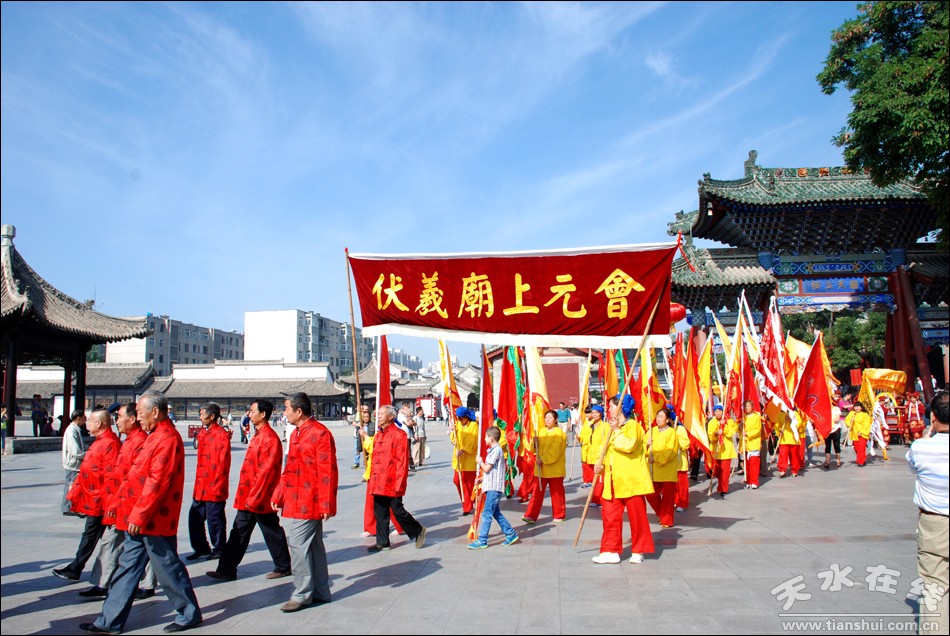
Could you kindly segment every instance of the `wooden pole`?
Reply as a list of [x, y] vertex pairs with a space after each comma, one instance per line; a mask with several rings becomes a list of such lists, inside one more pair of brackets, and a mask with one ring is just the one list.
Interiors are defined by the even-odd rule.
[[[649, 336], [650, 330], [652, 326], [656, 311], [663, 297], [657, 299], [648, 319], [641, 341], [634, 359], [638, 356]], [[595, 488], [593, 485], [589, 490], [576, 536], [573, 545], [576, 549], [592, 499]], [[607, 431], [604, 436], [604, 441], [600, 450], [599, 457], [597, 464], [602, 467], [609, 445], [612, 435], [611, 431]], [[633, 370], [632, 364], [626, 375], [624, 386], [629, 386]], [[603, 479], [602, 474], [595, 476], [595, 484], [597, 479]]]
[[351, 317], [351, 335], [353, 347], [353, 356], [355, 387], [355, 407], [354, 418], [361, 418], [361, 394], [359, 382], [359, 365], [357, 345], [355, 331], [355, 317], [353, 305], [350, 268], [348, 248], [345, 248], [345, 252], [347, 272], [347, 283], [349, 299], [349, 305]]

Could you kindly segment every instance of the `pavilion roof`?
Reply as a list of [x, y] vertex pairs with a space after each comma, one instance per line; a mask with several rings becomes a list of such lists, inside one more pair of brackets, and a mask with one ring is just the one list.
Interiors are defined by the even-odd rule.
[[668, 232], [674, 235], [679, 231], [689, 232], [693, 238], [711, 239], [731, 246], [752, 248], [762, 251], [796, 253], [865, 253], [876, 249], [906, 248], [936, 227], [936, 213], [919, 187], [908, 181], [902, 181], [887, 187], [876, 187], [865, 172], [853, 172], [844, 167], [794, 168], [763, 168], [755, 164], [757, 153], [751, 150], [749, 160], [745, 162], [745, 177], [733, 180], [717, 180], [706, 173], [699, 182], [699, 211], [677, 214], [677, 220], [669, 224]]
[[697, 271], [692, 271], [683, 257], [673, 261], [672, 269], [671, 299], [694, 312], [703, 310], [707, 307], [718, 308], [725, 306], [733, 307], [744, 289], [751, 306], [758, 307], [760, 296], [774, 293], [776, 279], [771, 273], [760, 265], [755, 250], [724, 248], [700, 249], [687, 245], [684, 249]]
[[0, 248], [0, 261], [2, 265], [2, 275], [0, 279], [0, 316], [4, 321], [13, 320], [32, 324], [37, 327], [84, 338], [93, 343], [104, 343], [144, 337], [149, 333], [145, 320], [139, 320], [116, 318], [103, 314], [57, 290], [30, 267], [14, 247], [12, 239], [12, 226], [3, 226], [11, 230], [9, 235], [5, 233]]

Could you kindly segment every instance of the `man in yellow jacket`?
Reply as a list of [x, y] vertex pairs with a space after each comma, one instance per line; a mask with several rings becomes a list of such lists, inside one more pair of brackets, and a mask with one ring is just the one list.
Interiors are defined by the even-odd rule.
[[477, 469], [476, 461], [479, 433], [476, 415], [471, 410], [464, 407], [457, 407], [456, 412], [456, 422], [449, 429], [449, 434], [454, 450], [452, 458], [452, 466], [454, 473], [453, 481], [457, 488], [462, 502], [463, 516], [473, 514], [473, 494]]
[[718, 493], [721, 499], [728, 493], [732, 461], [737, 455], [733, 437], [738, 431], [738, 425], [732, 418], [726, 420], [723, 416], [723, 406], [717, 403], [714, 408], [714, 416], [707, 424], [707, 431], [714, 462], [713, 477], [718, 479]]
[[792, 417], [787, 413], [783, 411], [778, 414], [776, 423], [775, 423], [779, 446], [778, 450], [777, 471], [776, 475], [781, 478], [787, 477], [789, 467], [793, 476], [800, 476], [804, 458], [801, 452], [801, 440], [803, 436], [800, 422], [793, 422]]
[[679, 465], [679, 441], [675, 428], [670, 425], [670, 414], [664, 407], [656, 413], [655, 424], [647, 434], [650, 449], [648, 461], [652, 469], [653, 493], [646, 496], [662, 527], [667, 528], [672, 527], [674, 520], [674, 508]]
[[544, 416], [545, 428], [539, 431], [537, 438], [538, 449], [537, 464], [540, 475], [522, 521], [533, 525], [538, 519], [546, 490], [550, 488], [553, 516], [555, 523], [564, 522], [566, 515], [564, 483], [566, 459], [566, 433], [559, 425], [557, 412], [549, 409]]
[[625, 394], [621, 410], [619, 396], [610, 399], [609, 433], [610, 437], [606, 458], [595, 465], [595, 474], [603, 475], [604, 485], [603, 496], [601, 553], [592, 559], [597, 564], [619, 563], [622, 550], [622, 529], [623, 513], [626, 509], [631, 529], [631, 563], [641, 563], [644, 554], [654, 552], [654, 545], [646, 511], [645, 496], [654, 492], [647, 462], [647, 447], [644, 433], [640, 424], [632, 419], [628, 419], [633, 411], [634, 401], [631, 396]]
[[743, 452], [747, 455], [744, 467], [746, 488], [757, 489], [759, 484], [760, 456], [762, 440], [762, 415], [754, 410], [754, 403], [748, 399], [744, 404], [744, 416], [742, 438]]
[[864, 404], [856, 400], [851, 411], [845, 420], [849, 430], [849, 436], [853, 443], [856, 455], [857, 466], [863, 467], [866, 463], [867, 457], [867, 447], [871, 434], [871, 429], [872, 425], [871, 416], [865, 411]]

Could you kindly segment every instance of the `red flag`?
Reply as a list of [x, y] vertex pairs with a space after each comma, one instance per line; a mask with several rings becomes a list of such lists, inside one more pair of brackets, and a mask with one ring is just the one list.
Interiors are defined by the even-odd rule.
[[479, 456], [483, 462], [487, 452], [484, 442], [484, 438], [488, 428], [494, 425], [494, 420], [493, 391], [491, 366], [488, 360], [486, 350], [483, 344], [482, 349], [482, 374], [480, 404], [479, 447]]
[[785, 412], [791, 415], [795, 411], [787, 386], [787, 355], [780, 321], [773, 297], [768, 311], [764, 317], [764, 325], [761, 343], [761, 352], [758, 369], [764, 381], [763, 386], [766, 396]]
[[683, 332], [677, 333], [675, 349], [672, 362], [672, 380], [673, 404], [678, 416], [682, 418], [683, 408], [683, 390], [686, 366], [686, 352], [683, 342]]
[[386, 336], [381, 335], [379, 345], [379, 356], [377, 386], [377, 407], [388, 405], [392, 405], [390, 367], [388, 352], [388, 346]]
[[822, 355], [823, 343], [820, 331], [818, 337], [812, 347], [801, 375], [799, 384], [795, 393], [795, 404], [805, 415], [811, 419], [817, 432], [823, 437], [830, 436], [832, 423], [831, 418], [832, 403], [827, 381], [825, 377]]

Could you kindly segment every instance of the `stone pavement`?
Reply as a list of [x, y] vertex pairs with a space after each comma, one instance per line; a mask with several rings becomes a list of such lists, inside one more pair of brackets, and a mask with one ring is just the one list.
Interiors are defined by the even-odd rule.
[[[600, 511], [591, 510], [577, 548], [572, 547], [587, 492], [580, 488], [579, 452], [573, 480], [567, 482], [568, 521], [555, 526], [548, 501], [536, 526], [522, 523], [523, 505], [503, 499], [502, 510], [520, 534], [522, 543], [502, 548], [499, 529], [493, 526], [489, 550], [466, 550], [469, 517], [462, 517], [449, 462], [450, 446], [441, 423], [430, 424], [431, 463], [410, 477], [405, 507], [429, 529], [426, 546], [419, 551], [404, 537], [394, 537], [392, 551], [368, 555], [373, 539], [361, 539], [364, 486], [361, 471], [351, 469], [353, 438], [348, 425], [329, 423], [336, 436], [340, 470], [339, 515], [326, 524], [333, 603], [286, 615], [277, 609], [292, 593], [291, 579], [265, 580], [273, 564], [257, 530], [236, 582], [217, 582], [204, 575], [216, 562], [187, 563], [205, 619], [194, 634], [312, 634], [693, 633], [914, 632], [917, 603], [906, 598], [917, 576], [913, 482], [901, 448], [893, 448], [892, 461], [855, 467], [852, 448], [845, 449], [846, 466], [827, 472], [812, 467], [802, 478], [766, 479], [758, 491], [735, 489], [723, 500], [706, 498], [706, 483], [692, 485], [690, 510], [677, 514], [675, 528], [662, 530], [650, 512], [657, 550], [641, 564], [594, 565], [601, 532]], [[82, 602], [77, 593], [88, 587], [89, 563], [80, 583], [69, 584], [51, 575], [51, 570], [72, 560], [83, 522], [58, 513], [64, 475], [57, 452], [2, 457], [2, 573], [0, 595], [2, 634], [70, 634], [97, 616], [102, 602]], [[158, 596], [135, 603], [126, 633], [157, 634], [172, 620], [174, 611], [160, 590]], [[181, 556], [190, 554], [186, 520], [195, 470], [195, 452], [187, 442], [186, 488], [178, 541]], [[232, 445], [232, 497], [245, 446]], [[816, 621], [791, 625], [787, 621]]]

